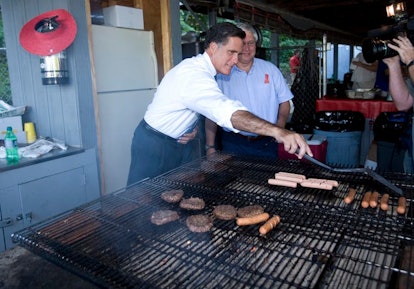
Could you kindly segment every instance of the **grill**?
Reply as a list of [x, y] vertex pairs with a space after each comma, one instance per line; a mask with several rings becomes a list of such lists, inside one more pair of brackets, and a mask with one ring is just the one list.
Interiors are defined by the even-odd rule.
[[[407, 199], [407, 213], [402, 215], [397, 214], [398, 196], [366, 175], [353, 173], [337, 173], [325, 170], [303, 161], [291, 160], [274, 161], [218, 154], [211, 158], [202, 158], [152, 179], [145, 180], [120, 192], [109, 195], [27, 228], [12, 235], [13, 241], [39, 255], [103, 288], [336, 288], [412, 288], [414, 284], [413, 223], [411, 201], [414, 185], [413, 177], [409, 175], [390, 173], [382, 175], [402, 189]], [[281, 223], [273, 230], [262, 237], [258, 231], [259, 225], [238, 227], [235, 222], [215, 219], [211, 230], [206, 233], [193, 233], [186, 226], [185, 218], [195, 212], [180, 209], [177, 204], [168, 204], [160, 198], [160, 193], [173, 189], [181, 189], [185, 192], [184, 197], [198, 197], [204, 199], [206, 206], [200, 213], [211, 215], [215, 205], [230, 204], [237, 208], [255, 204], [261, 205], [270, 215], [277, 214], [281, 217]], [[293, 188], [270, 186], [266, 181], [279, 171], [299, 173], [309, 177], [339, 180], [340, 186], [331, 191], [299, 187]], [[360, 206], [363, 195], [367, 190], [378, 190], [380, 194], [390, 193], [389, 209], [385, 211], [375, 208], [364, 209]], [[150, 222], [152, 213], [160, 209], [177, 210], [181, 218], [177, 221], [158, 226]], [[342, 202], [350, 187], [356, 188], [357, 194], [354, 202], [348, 205]]]

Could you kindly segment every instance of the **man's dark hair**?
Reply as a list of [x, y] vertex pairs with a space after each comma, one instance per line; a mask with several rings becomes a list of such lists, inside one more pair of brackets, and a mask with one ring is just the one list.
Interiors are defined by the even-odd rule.
[[244, 31], [233, 24], [229, 22], [222, 22], [224, 23], [219, 23], [212, 26], [207, 32], [205, 37], [204, 48], [207, 49], [212, 41], [218, 44], [222, 44], [225, 45], [228, 41], [230, 37], [238, 37], [242, 39], [243, 40], [244, 39], [246, 35]]

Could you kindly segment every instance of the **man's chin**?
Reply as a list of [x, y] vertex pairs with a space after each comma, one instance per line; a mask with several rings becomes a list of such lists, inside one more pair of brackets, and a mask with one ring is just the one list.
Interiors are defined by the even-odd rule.
[[225, 70], [221, 72], [221, 74], [228, 75], [231, 73], [231, 68], [227, 69], [225, 69]]

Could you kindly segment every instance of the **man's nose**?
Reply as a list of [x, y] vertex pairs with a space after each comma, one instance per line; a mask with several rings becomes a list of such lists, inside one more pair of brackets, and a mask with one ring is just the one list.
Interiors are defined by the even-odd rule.
[[238, 62], [238, 54], [234, 54], [236, 55], [233, 55], [233, 59], [232, 59], [234, 64], [237, 64]]

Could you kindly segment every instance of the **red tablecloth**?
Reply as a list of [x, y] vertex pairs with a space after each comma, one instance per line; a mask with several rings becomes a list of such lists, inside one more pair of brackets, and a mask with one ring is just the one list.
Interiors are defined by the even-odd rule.
[[316, 111], [336, 111], [341, 110], [358, 111], [362, 113], [368, 119], [374, 119], [382, 112], [392, 112], [397, 110], [393, 102], [381, 100], [371, 100], [349, 99], [335, 99], [325, 97], [316, 101]]

